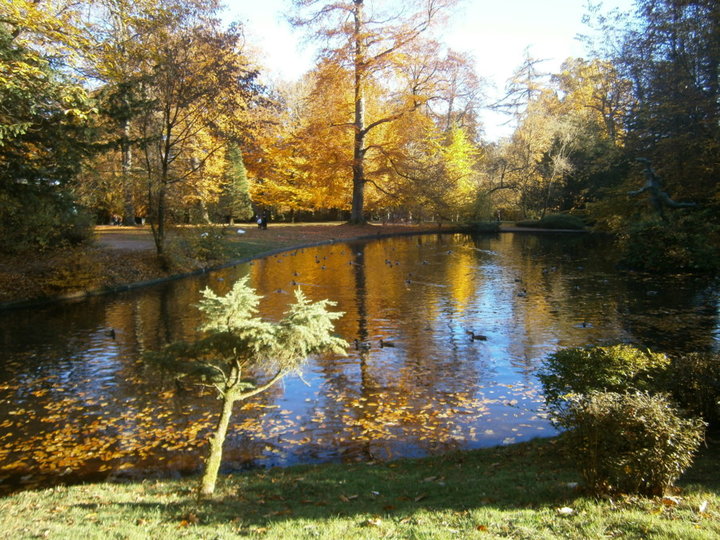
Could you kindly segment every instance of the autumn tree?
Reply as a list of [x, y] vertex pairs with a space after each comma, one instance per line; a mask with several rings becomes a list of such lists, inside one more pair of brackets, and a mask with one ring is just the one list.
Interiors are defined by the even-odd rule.
[[449, 50], [445, 51], [437, 42], [418, 39], [405, 52], [396, 64], [396, 83], [410, 99], [416, 100], [419, 106], [383, 128], [383, 144], [379, 151], [384, 163], [387, 186], [383, 191], [382, 203], [405, 206], [419, 217], [427, 211], [439, 220], [475, 219], [473, 207], [477, 188], [477, 164], [480, 156], [479, 137], [482, 127], [478, 119], [478, 111], [483, 98], [482, 83], [475, 74], [471, 57]]
[[617, 59], [622, 70], [633, 83], [636, 101], [631, 114], [631, 143], [638, 157], [648, 157], [665, 179], [669, 190], [675, 197], [688, 198], [697, 201], [717, 200], [720, 170], [716, 157], [720, 146], [720, 69], [717, 64], [720, 53], [720, 7], [712, 0], [697, 0], [689, 2], [674, 0], [649, 1], [639, 0], [638, 13], [641, 18], [638, 31], [625, 36], [623, 54]]
[[484, 192], [495, 197], [502, 195], [505, 202], [504, 213], [512, 206], [512, 211], [524, 217], [532, 210], [538, 189], [539, 172], [538, 167], [550, 135], [541, 117], [545, 116], [541, 101], [551, 94], [547, 81], [547, 74], [538, 70], [542, 60], [532, 57], [526, 48], [524, 59], [507, 82], [504, 97], [491, 107], [508, 115], [517, 128], [507, 140], [501, 141], [500, 148], [492, 152], [495, 161], [485, 164], [490, 173], [485, 180]]
[[414, 0], [410, 9], [398, 3], [387, 4], [382, 8], [377, 4], [366, 5], [365, 0], [345, 0], [338, 2], [329, 2], [325, 0], [294, 0], [298, 15], [293, 19], [294, 24], [313, 28], [316, 36], [325, 44], [321, 56], [348, 70], [352, 76], [352, 116], [343, 122], [352, 127], [352, 190], [351, 223], [361, 223], [365, 221], [365, 188], [368, 181], [365, 168], [366, 159], [374, 147], [367, 142], [373, 131], [398, 119], [423, 104], [420, 96], [407, 96], [397, 99], [394, 107], [380, 110], [377, 115], [369, 116], [366, 106], [368, 88], [375, 81], [387, 79], [392, 72], [394, 62], [410, 45], [442, 18], [456, 4], [457, 0]]
[[93, 103], [83, 85], [82, 79], [74, 75], [76, 51], [83, 51], [85, 44], [77, 20], [76, 5], [69, 2], [46, 3], [23, 0], [1, 0], [0, 5], [0, 207], [0, 247], [5, 251], [47, 247], [61, 241], [82, 239], [85, 226], [80, 219], [69, 185], [84, 159], [91, 151]]
[[347, 345], [345, 341], [332, 335], [335, 320], [341, 317], [343, 313], [326, 310], [335, 303], [325, 300], [311, 303], [299, 289], [295, 294], [295, 303], [291, 305], [283, 318], [277, 322], [266, 321], [257, 316], [260, 298], [247, 284], [248, 278], [238, 280], [226, 296], [220, 296], [205, 288], [199, 307], [207, 319], [201, 328], [205, 336], [192, 343], [180, 342], [169, 345], [162, 351], [150, 356], [181, 377], [187, 377], [215, 390], [222, 401], [222, 410], [214, 433], [211, 437], [209, 452], [201, 482], [200, 493], [205, 496], [213, 495], [222, 458], [222, 451], [234, 404], [264, 392], [289, 374], [298, 371], [310, 355], [325, 352], [344, 354]]
[[[632, 99], [625, 115], [625, 144], [626, 172], [604, 199], [593, 205], [593, 213], [604, 227], [619, 233], [628, 266], [646, 269], [682, 269], [693, 271], [720, 266], [720, 256], [714, 246], [718, 245], [717, 221], [718, 185], [718, 162], [716, 158], [720, 141], [719, 114], [720, 84], [718, 80], [720, 9], [715, 1], [701, 0], [687, 2], [675, 0], [637, 0], [634, 14], [616, 13], [612, 18], [593, 10], [589, 17], [600, 37], [596, 50], [603, 59], [611, 63], [623, 79], [629, 81]], [[637, 192], [645, 182], [643, 170], [648, 171], [637, 158], [650, 160], [653, 170], [662, 181], [662, 190], [672, 201], [699, 203], [693, 207], [682, 203], [662, 220], [645, 199], [629, 198], [628, 193]]]
[[148, 190], [148, 205], [158, 255], [164, 254], [168, 218], [173, 194], [199, 176], [204, 165], [226, 146], [228, 140], [240, 137], [248, 126], [248, 118], [245, 114], [258, 90], [254, 83], [257, 73], [239, 50], [241, 36], [238, 28], [223, 29], [218, 19], [212, 18], [217, 7], [213, 1], [199, 5], [179, 3], [168, 0], [161, 6], [165, 9], [145, 21], [151, 28], [148, 34], [146, 65], [150, 78], [145, 90], [154, 103], [153, 110], [142, 116], [140, 124]]
[[564, 62], [559, 72], [547, 78], [538, 71], [538, 61], [528, 56], [508, 84], [506, 98], [498, 106], [512, 115], [517, 127], [512, 135], [491, 152], [493, 159], [489, 160], [487, 187], [499, 204], [505, 206], [519, 205], [522, 214], [542, 217], [549, 211], [566, 211], [585, 208], [586, 204], [606, 195], [605, 190], [618, 181], [627, 161], [624, 148], [627, 138], [627, 118], [632, 102], [630, 84], [611, 63], [598, 60], [569, 59]]
[[559, 72], [553, 75], [553, 86], [560, 99], [559, 113], [568, 118], [572, 118], [575, 129], [575, 139], [572, 151], [568, 157], [572, 172], [566, 177], [562, 205], [566, 208], [584, 208], [587, 203], [592, 203], [611, 196], [611, 190], [620, 184], [626, 175], [627, 165], [626, 145], [628, 132], [628, 116], [633, 104], [631, 82], [622, 76], [612, 63], [598, 59], [587, 60], [570, 58], [563, 63]]
[[[308, 169], [309, 158], [314, 150], [308, 147], [308, 139], [304, 136], [308, 120], [314, 116], [307, 111], [317, 103], [309, 97], [310, 89], [313, 85], [314, 74], [312, 71], [296, 82], [276, 84], [269, 92], [270, 107], [266, 109], [267, 115], [262, 123], [263, 127], [246, 147], [243, 153], [244, 161], [252, 178], [250, 184], [250, 194], [253, 201], [257, 206], [274, 208], [276, 212], [293, 214], [297, 211], [310, 210], [316, 207], [311, 198], [317, 193], [309, 185], [313, 178], [321, 176], [312, 174]], [[325, 162], [321, 159], [313, 159], [313, 163], [319, 165]]]
[[293, 196], [306, 209], [348, 209], [347, 193], [351, 186], [347, 173], [352, 167], [352, 155], [349, 151], [352, 146], [353, 136], [351, 125], [345, 121], [352, 115], [352, 73], [332, 61], [323, 61], [307, 75], [307, 92], [303, 99], [302, 110], [291, 138], [282, 142], [290, 153], [287, 157], [289, 167], [282, 173], [286, 178], [285, 185], [297, 193]]
[[[158, 7], [155, 2], [122, 0], [102, 0], [92, 3], [87, 22], [88, 36], [94, 54], [86, 58], [85, 70], [99, 88], [97, 95], [99, 111], [105, 120], [103, 132], [98, 143], [107, 151], [98, 161], [100, 173], [96, 179], [84, 178], [83, 187], [86, 192], [98, 183], [97, 195], [101, 198], [106, 197], [111, 193], [120, 195], [120, 200], [111, 202], [112, 212], [123, 215], [123, 225], [134, 225], [138, 207], [140, 203], [138, 173], [142, 169], [138, 166], [139, 132], [136, 126], [140, 116], [152, 106], [152, 99], [144, 90], [150, 77], [145, 64], [146, 52], [144, 48], [150, 28], [144, 21], [154, 13]], [[107, 182], [113, 187], [110, 191], [102, 186]]]
[[479, 141], [483, 128], [479, 120], [479, 110], [485, 103], [485, 97], [484, 92], [487, 82], [478, 76], [474, 68], [475, 62], [471, 55], [453, 50], [448, 50], [445, 57], [441, 59], [438, 68], [441, 74], [437, 84], [438, 90], [429, 104], [437, 118], [438, 125], [446, 130], [450, 130], [454, 126], [463, 129], [472, 140]]

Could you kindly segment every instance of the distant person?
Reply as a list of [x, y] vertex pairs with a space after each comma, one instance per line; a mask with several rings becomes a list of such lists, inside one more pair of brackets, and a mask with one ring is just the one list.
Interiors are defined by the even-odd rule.
[[259, 215], [257, 216], [256, 217], [256, 222], [258, 226], [259, 230], [263, 228], [263, 220]]
[[266, 230], [268, 225], [269, 219], [269, 215], [267, 212], [263, 214], [261, 221], [261, 228], [265, 230]]

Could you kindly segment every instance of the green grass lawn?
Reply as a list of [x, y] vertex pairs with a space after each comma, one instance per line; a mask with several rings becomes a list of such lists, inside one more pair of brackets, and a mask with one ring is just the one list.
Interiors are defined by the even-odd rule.
[[664, 498], [618, 497], [598, 500], [584, 495], [571, 459], [562, 456], [555, 438], [505, 447], [458, 453], [440, 457], [384, 463], [310, 466], [255, 471], [222, 477], [213, 500], [198, 500], [195, 494], [197, 479], [145, 481], [141, 483], [92, 484], [19, 493], [0, 500], [0, 528], [8, 538], [231, 538], [235, 537], [294, 538], [671, 538], [720, 538], [720, 475], [717, 468], [720, 446], [705, 449], [681, 482], [677, 493]]

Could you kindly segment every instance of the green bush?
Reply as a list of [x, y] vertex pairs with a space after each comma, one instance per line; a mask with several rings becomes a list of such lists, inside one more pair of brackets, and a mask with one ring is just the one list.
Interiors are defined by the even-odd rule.
[[685, 410], [694, 415], [700, 416], [713, 428], [720, 428], [720, 353], [691, 353], [673, 358], [666, 371], [663, 383], [664, 389], [670, 393], [678, 404]]
[[222, 259], [225, 255], [227, 247], [222, 231], [215, 227], [198, 227], [190, 229], [189, 234], [185, 235], [185, 239], [187, 243], [187, 256], [202, 262], [209, 262]]
[[13, 192], [0, 192], [0, 206], [3, 210], [0, 214], [0, 252], [13, 253], [21, 253], [29, 251], [45, 250], [74, 245], [88, 241], [92, 236], [92, 217], [82, 209], [75, 206], [67, 194], [50, 192], [44, 193], [32, 187], [16, 187]]
[[206, 267], [217, 261], [223, 260], [228, 252], [228, 244], [220, 228], [211, 226], [190, 226], [186, 227], [177, 227], [173, 229], [173, 233], [166, 244], [163, 259], [163, 265], [166, 270], [177, 272]]
[[530, 220], [517, 222], [515, 226], [522, 227], [535, 228], [554, 229], [584, 230], [585, 225], [581, 218], [566, 214], [551, 214], [553, 215], [548, 215], [539, 220]]
[[638, 222], [634, 224], [617, 238], [622, 255], [621, 265], [634, 270], [659, 273], [674, 273], [683, 272], [694, 273], [713, 272], [720, 269], [720, 249], [718, 249], [719, 230], [709, 220], [703, 219], [700, 214], [673, 216], [668, 222], [655, 220]]
[[670, 359], [665, 355], [641, 350], [625, 344], [610, 346], [580, 347], [560, 350], [548, 356], [544, 362], [538, 375], [543, 386], [546, 400], [552, 411], [562, 409], [566, 394], [586, 394], [593, 391], [605, 391], [624, 392], [630, 390], [655, 390], [659, 387], [656, 380], [670, 363]]
[[52, 256], [52, 268], [45, 279], [46, 285], [52, 288], [54, 292], [60, 293], [72, 290], [91, 290], [99, 287], [101, 283], [100, 277], [105, 274], [105, 270], [99, 260], [93, 256], [93, 252], [82, 247], [56, 251]]
[[589, 489], [595, 494], [618, 493], [634, 493], [651, 496], [663, 494], [692, 462], [693, 455], [703, 440], [704, 422], [699, 419], [683, 419], [664, 396], [643, 393], [594, 392], [583, 396], [576, 396], [557, 418], [560, 426], [566, 429], [565, 438], [566, 447], [578, 464]]
[[472, 232], [480, 233], [497, 232], [500, 230], [500, 226], [499, 222], [495, 221], [486, 221], [484, 222], [473, 222], [469, 224], [469, 227]]

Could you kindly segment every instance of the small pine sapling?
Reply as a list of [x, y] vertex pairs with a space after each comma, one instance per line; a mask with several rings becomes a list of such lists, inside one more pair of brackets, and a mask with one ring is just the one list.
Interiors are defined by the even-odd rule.
[[326, 307], [336, 305], [327, 299], [311, 303], [299, 289], [295, 292], [295, 303], [291, 305], [279, 322], [264, 321], [257, 315], [260, 298], [247, 284], [248, 278], [239, 279], [225, 296], [218, 296], [207, 287], [198, 306], [205, 316], [205, 321], [200, 329], [205, 335], [195, 342], [176, 342], [149, 356], [167, 369], [182, 377], [188, 377], [215, 389], [222, 402], [222, 409], [215, 431], [210, 438], [209, 454], [201, 481], [200, 495], [207, 496], [213, 495], [222, 458], [222, 451], [234, 404], [264, 392], [287, 375], [300, 369], [309, 355], [326, 352], [345, 354], [348, 343], [332, 334], [334, 323], [344, 313], [328, 311]]

